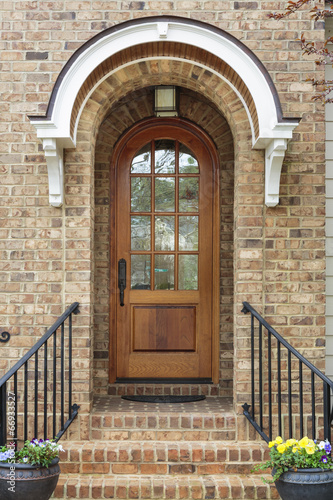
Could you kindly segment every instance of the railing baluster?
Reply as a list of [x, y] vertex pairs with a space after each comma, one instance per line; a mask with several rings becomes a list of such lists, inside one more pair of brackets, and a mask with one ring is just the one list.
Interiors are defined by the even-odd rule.
[[48, 439], [47, 438], [47, 393], [48, 395], [47, 386], [47, 370], [48, 366], [47, 359], [47, 340], [44, 345], [44, 440]]
[[271, 369], [272, 371], [271, 364], [271, 334], [272, 333], [268, 332], [268, 387], [269, 407], [269, 437], [271, 441], [272, 439], [272, 374]]
[[56, 347], [57, 331], [55, 331], [53, 337], [53, 433], [52, 438], [54, 438], [56, 434], [56, 382]]
[[277, 352], [278, 372], [278, 422], [279, 436], [283, 435], [282, 434], [282, 404], [281, 383], [281, 344], [278, 340], [277, 345]]
[[316, 437], [316, 424], [315, 419], [316, 415], [315, 400], [315, 393], [314, 372], [311, 372], [311, 389], [312, 409], [312, 438], [315, 439]]
[[68, 355], [69, 361], [68, 359], [69, 367], [69, 373], [68, 377], [69, 381], [69, 418], [71, 418], [72, 414], [72, 315], [70, 314], [68, 320], [69, 318], [69, 350]]
[[34, 403], [35, 409], [34, 407], [35, 412], [34, 423], [34, 437], [37, 438], [38, 434], [38, 349], [35, 354], [35, 399]]
[[260, 428], [263, 429], [263, 380], [262, 359], [262, 325], [263, 324], [259, 323], [259, 398], [260, 420]]
[[300, 359], [299, 362], [299, 397], [300, 417], [300, 438], [302, 438], [304, 434], [304, 426], [303, 421], [304, 423], [303, 408], [303, 378], [302, 363]]
[[251, 408], [252, 418], [254, 421], [255, 415], [255, 388], [254, 367], [254, 317], [251, 313], [251, 385], [252, 389]]
[[324, 413], [324, 439], [328, 439], [330, 441], [329, 431], [330, 427], [330, 389], [326, 382], [324, 380], [323, 383], [323, 395], [324, 409], [323, 407]]
[[292, 391], [291, 370], [291, 353], [292, 352], [288, 351], [288, 401], [289, 431], [289, 437], [292, 438], [292, 410]]
[[24, 366], [24, 443], [27, 439], [28, 433], [28, 361], [27, 361]]
[[7, 386], [5, 382], [4, 384], [0, 389], [0, 411], [1, 409], [0, 418], [0, 446], [2, 446], [6, 445], [7, 441]]
[[61, 429], [65, 428], [64, 427], [64, 333], [65, 327], [64, 322], [61, 326]]
[[14, 395], [15, 399], [14, 414], [14, 437], [15, 449], [17, 449], [18, 426], [17, 417], [18, 419], [18, 400], [17, 381], [17, 372], [15, 372], [14, 375]]

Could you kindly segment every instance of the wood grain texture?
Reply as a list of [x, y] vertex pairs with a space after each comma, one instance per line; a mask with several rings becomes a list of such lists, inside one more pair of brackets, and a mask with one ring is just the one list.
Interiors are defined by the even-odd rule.
[[132, 311], [133, 319], [133, 351], [191, 351], [195, 350], [196, 342], [196, 310], [194, 306], [158, 306], [135, 306]]

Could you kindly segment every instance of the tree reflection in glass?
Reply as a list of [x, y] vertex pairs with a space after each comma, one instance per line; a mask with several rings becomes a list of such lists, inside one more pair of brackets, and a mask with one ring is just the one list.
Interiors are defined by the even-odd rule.
[[197, 212], [199, 203], [199, 181], [198, 177], [180, 177], [179, 180], [179, 212]]
[[181, 290], [194, 290], [198, 289], [198, 255], [190, 255], [186, 254], [182, 255], [180, 253], [179, 258], [179, 266], [178, 277], [179, 275], [178, 288]]
[[151, 144], [149, 143], [142, 148], [138, 151], [132, 161], [131, 168], [131, 172], [132, 174], [136, 174], [145, 173], [143, 174], [151, 173]]
[[198, 251], [198, 216], [179, 216], [179, 251]]
[[131, 255], [131, 289], [150, 289], [150, 279], [151, 263], [151, 259], [150, 255]]
[[157, 177], [155, 180], [155, 210], [158, 212], [171, 212], [175, 211], [175, 177]]
[[188, 148], [183, 144], [179, 144], [179, 173], [199, 173], [199, 169], [198, 162], [196, 158], [193, 154], [189, 148]]
[[155, 141], [155, 173], [160, 174], [175, 173], [175, 142], [172, 140], [163, 139]]
[[151, 238], [151, 220], [150, 216], [131, 216], [131, 250], [138, 250], [145, 251], [150, 250], [151, 244], [150, 246]]
[[151, 179], [148, 177], [131, 177], [131, 212], [151, 212]]
[[175, 216], [155, 216], [155, 251], [174, 251], [175, 247]]
[[174, 290], [174, 255], [155, 255], [155, 284], [154, 286], [155, 290]]

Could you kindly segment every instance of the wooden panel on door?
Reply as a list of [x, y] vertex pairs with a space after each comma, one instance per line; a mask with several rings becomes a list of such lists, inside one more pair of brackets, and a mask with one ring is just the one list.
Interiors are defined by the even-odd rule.
[[194, 351], [196, 344], [196, 310], [195, 306], [167, 306], [153, 305], [151, 306], [134, 306], [132, 310], [133, 351]]

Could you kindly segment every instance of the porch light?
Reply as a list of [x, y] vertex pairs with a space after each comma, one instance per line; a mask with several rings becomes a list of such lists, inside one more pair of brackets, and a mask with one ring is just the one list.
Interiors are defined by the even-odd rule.
[[155, 116], [160, 117], [165, 117], [178, 116], [177, 101], [177, 92], [175, 86], [155, 86], [155, 104], [154, 108]]

